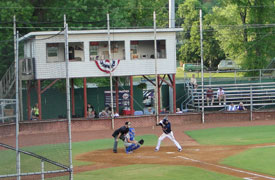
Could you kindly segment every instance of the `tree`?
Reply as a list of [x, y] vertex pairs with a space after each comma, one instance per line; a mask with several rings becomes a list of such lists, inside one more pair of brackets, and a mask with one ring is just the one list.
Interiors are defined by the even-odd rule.
[[[200, 63], [201, 56], [200, 49], [200, 30], [199, 25], [200, 27], [199, 16], [199, 10], [201, 7], [204, 15], [211, 10], [208, 5], [205, 9], [199, 0], [187, 0], [179, 6], [179, 14], [182, 19], [183, 17], [184, 22], [182, 26], [184, 30], [182, 34], [183, 36], [183, 44], [180, 49], [180, 58], [183, 62], [188, 63], [192, 62]], [[213, 36], [213, 29], [211, 26], [207, 26], [212, 22], [206, 17], [208, 16], [203, 16], [204, 22], [203, 20], [204, 38], [203, 44], [204, 50], [204, 61], [206, 65], [212, 68], [217, 65], [220, 60], [224, 58], [224, 54], [220, 47], [218, 42]]]
[[268, 24], [274, 22], [274, 16], [270, 15], [274, 13], [274, 0], [228, 0], [224, 1], [221, 1], [221, 7], [213, 7], [213, 13], [208, 16], [212, 26], [215, 30], [215, 36], [216, 40], [218, 40], [221, 47], [229, 59], [230, 57], [239, 64], [241, 64], [243, 68], [248, 69], [252, 69], [263, 68], [267, 65], [268, 60], [274, 57], [274, 51], [271, 49], [274, 49], [274, 28], [268, 26]]
[[[32, 7], [28, 7], [30, 3], [21, 0], [18, 1], [0, 1], [0, 7], [2, 7], [1, 11], [0, 12], [0, 23], [1, 27], [0, 32], [1, 41], [0, 48], [0, 76], [1, 78], [8, 68], [14, 61], [14, 48], [13, 39], [14, 41], [13, 32], [13, 17], [15, 14], [17, 22], [17, 26], [29, 26], [28, 24], [30, 21], [29, 17], [33, 16], [32, 15], [33, 9]], [[20, 8], [20, 7], [24, 7], [25, 5], [29, 8]], [[20, 31], [24, 33], [24, 30]]]

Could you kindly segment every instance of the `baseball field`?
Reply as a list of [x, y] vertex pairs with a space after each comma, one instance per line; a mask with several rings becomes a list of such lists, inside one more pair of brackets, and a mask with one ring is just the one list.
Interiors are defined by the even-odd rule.
[[[125, 180], [130, 178], [135, 180], [142, 179], [151, 180], [155, 179], [164, 180], [171, 179], [202, 180], [214, 180], [218, 179], [229, 180], [246, 179], [248, 180], [275, 179], [275, 121], [256, 121], [251, 122], [213, 123], [209, 124], [189, 125], [182, 127], [172, 127], [175, 137], [183, 147], [183, 151], [179, 153], [172, 142], [167, 139], [164, 140], [159, 152], [154, 152], [154, 148], [157, 142], [158, 136], [163, 132], [158, 128], [136, 128], [137, 139], [144, 139], [145, 143], [142, 147], [131, 154], [126, 154], [121, 141], [119, 145], [118, 153], [114, 154], [112, 151], [113, 139], [111, 138], [112, 130], [84, 132], [73, 132], [73, 149], [74, 179], [79, 180]], [[0, 154], [1, 159], [0, 166], [5, 168], [5, 172], [0, 168], [0, 174], [10, 173], [14, 173], [15, 167], [15, 159], [14, 152], [1, 149]], [[53, 145], [42, 144], [37, 146], [27, 146], [22, 149], [29, 151], [48, 154], [54, 159], [61, 163], [66, 163], [67, 159], [60, 159], [58, 154], [52, 147]], [[22, 170], [24, 172], [39, 170], [40, 166], [38, 160], [21, 156]], [[53, 166], [46, 164], [44, 170], [51, 170]], [[47, 178], [52, 180], [63, 179], [62, 176]], [[62, 143], [55, 144], [56, 149], [66, 145]], [[28, 137], [29, 141], [35, 141], [37, 136]], [[10, 172], [6, 171], [10, 168]]]

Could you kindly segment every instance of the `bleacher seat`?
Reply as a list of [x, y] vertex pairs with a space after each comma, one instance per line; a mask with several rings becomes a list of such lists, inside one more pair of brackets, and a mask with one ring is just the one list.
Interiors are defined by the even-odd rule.
[[135, 111], [134, 114], [136, 116], [143, 115], [143, 111]]
[[[217, 108], [224, 109], [227, 104], [228, 106], [232, 101], [236, 105], [243, 101], [244, 106], [250, 106], [252, 102], [254, 108], [259, 108], [270, 105], [275, 105], [275, 82], [265, 82], [261, 83], [251, 83], [229, 84], [220, 84], [204, 85], [204, 104], [206, 109]], [[201, 108], [202, 102], [201, 103], [202, 95], [201, 85], [195, 91], [192, 87], [187, 85], [190, 96], [188, 103], [186, 106], [190, 106], [197, 109]], [[212, 88], [214, 92], [214, 106], [207, 106], [205, 94], [208, 87]], [[220, 105], [219, 105], [216, 93], [219, 87], [221, 87], [224, 89], [226, 97], [226, 105]], [[221, 102], [223, 103], [223, 99]]]

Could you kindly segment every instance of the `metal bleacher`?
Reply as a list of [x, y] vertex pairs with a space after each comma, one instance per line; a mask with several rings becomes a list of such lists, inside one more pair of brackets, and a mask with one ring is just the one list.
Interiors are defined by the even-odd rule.
[[[266, 82], [260, 83], [252, 83], [230, 84], [220, 84], [204, 85], [204, 104], [205, 110], [225, 110], [226, 106], [233, 102], [237, 106], [241, 101], [248, 109], [252, 105], [253, 109], [259, 109], [266, 108], [271, 106], [275, 106], [275, 82]], [[188, 89], [189, 98], [182, 105], [182, 109], [194, 109], [199, 110], [202, 106], [202, 90], [200, 85], [197, 89], [193, 89], [191, 85], [187, 81], [186, 86]], [[207, 106], [206, 99], [205, 94], [206, 96], [206, 91], [210, 86], [214, 92], [214, 101], [213, 106]], [[226, 98], [226, 104], [224, 105], [222, 99], [222, 105], [219, 104], [217, 97], [217, 91], [221, 86], [225, 92]]]

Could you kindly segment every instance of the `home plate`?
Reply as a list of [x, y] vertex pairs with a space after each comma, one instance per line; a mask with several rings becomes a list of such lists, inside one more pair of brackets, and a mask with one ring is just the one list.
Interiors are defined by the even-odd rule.
[[176, 152], [165, 152], [168, 154], [174, 154]]

